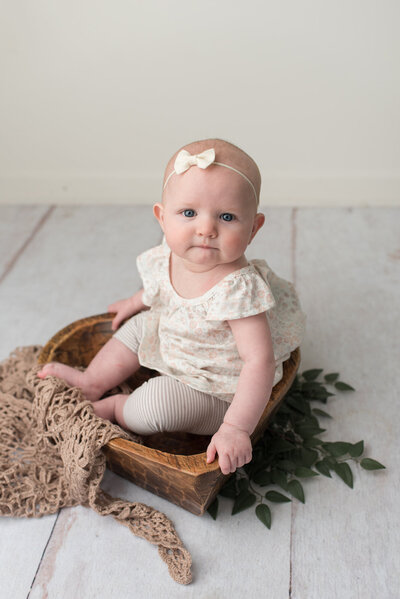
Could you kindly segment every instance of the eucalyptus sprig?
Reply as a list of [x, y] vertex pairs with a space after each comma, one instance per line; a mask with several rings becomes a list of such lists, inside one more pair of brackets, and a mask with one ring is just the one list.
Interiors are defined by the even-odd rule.
[[[349, 487], [353, 489], [353, 475], [348, 461], [356, 462], [365, 470], [378, 470], [386, 467], [372, 458], [361, 457], [364, 451], [364, 440], [352, 444], [344, 441], [330, 442], [324, 441], [318, 437], [327, 430], [320, 427], [318, 418], [332, 418], [327, 412], [313, 406], [316, 401], [326, 405], [328, 398], [336, 395], [327, 389], [327, 385], [341, 392], [354, 391], [353, 387], [339, 380], [339, 373], [331, 373], [324, 375], [324, 381], [318, 380], [324, 369], [312, 369], [296, 375], [292, 385], [264, 434], [254, 447], [252, 461], [236, 471], [219, 491], [219, 495], [233, 499], [232, 515], [252, 507], [256, 502], [255, 513], [258, 518], [267, 528], [271, 528], [272, 516], [270, 507], [267, 502], [280, 503], [293, 501], [289, 495], [305, 504], [305, 496], [303, 486], [299, 479], [305, 479], [321, 475], [332, 478], [331, 471], [335, 472]], [[215, 521], [218, 511], [218, 496], [207, 510]], [[272, 485], [280, 487], [284, 493], [273, 490], [261, 493], [260, 489]]]

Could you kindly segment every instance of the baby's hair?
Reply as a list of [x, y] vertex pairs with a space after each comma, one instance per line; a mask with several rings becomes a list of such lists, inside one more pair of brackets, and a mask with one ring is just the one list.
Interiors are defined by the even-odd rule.
[[253, 184], [257, 195], [257, 205], [258, 207], [261, 184], [261, 174], [255, 161], [245, 152], [237, 146], [225, 140], [217, 138], [209, 138], [192, 142], [179, 148], [169, 160], [164, 173], [163, 184], [163, 189], [168, 176], [174, 171], [174, 163], [177, 155], [182, 149], [186, 150], [191, 154], [198, 154], [210, 148], [214, 148], [215, 152], [215, 158], [216, 162], [225, 163], [240, 171], [248, 177]]

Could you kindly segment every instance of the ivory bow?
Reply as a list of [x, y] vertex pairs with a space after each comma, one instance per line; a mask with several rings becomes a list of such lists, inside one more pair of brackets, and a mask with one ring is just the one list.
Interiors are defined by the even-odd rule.
[[198, 154], [192, 155], [186, 150], [181, 150], [176, 157], [174, 165], [174, 169], [177, 174], [180, 174], [184, 172], [194, 165], [198, 166], [200, 168], [204, 169], [206, 168], [215, 161], [215, 150], [212, 148], [202, 152]]
[[170, 172], [164, 184], [163, 189], [165, 189], [169, 180], [174, 173], [180, 174], [188, 170], [191, 166], [195, 165], [205, 170], [211, 163], [225, 167], [241, 175], [249, 184], [252, 188], [257, 205], [258, 206], [259, 201], [257, 193], [253, 184], [249, 178], [243, 173], [237, 169], [227, 164], [215, 161], [215, 150], [212, 148], [195, 155], [191, 155], [187, 150], [181, 150], [177, 155], [174, 164], [174, 170]]

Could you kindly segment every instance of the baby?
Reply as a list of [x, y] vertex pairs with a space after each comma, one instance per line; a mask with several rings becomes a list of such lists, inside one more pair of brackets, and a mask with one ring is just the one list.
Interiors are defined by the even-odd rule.
[[[144, 287], [131, 297], [110, 305], [108, 311], [117, 313], [112, 324], [114, 335], [97, 354], [84, 372], [59, 363], [48, 363], [39, 372], [38, 377], [54, 376], [62, 378], [70, 385], [80, 387], [86, 398], [92, 401], [95, 413], [139, 434], [145, 435], [160, 431], [182, 431], [213, 436], [207, 448], [207, 463], [213, 462], [218, 453], [220, 470], [227, 475], [252, 460], [252, 447], [250, 438], [270, 397], [272, 387], [282, 378], [282, 363], [301, 342], [304, 333], [305, 319], [293, 285], [275, 275], [264, 260], [246, 260], [245, 250], [264, 223], [265, 217], [258, 210], [261, 176], [256, 163], [242, 150], [230, 143], [219, 139], [208, 139], [187, 144], [171, 158], [166, 168], [161, 202], [152, 207], [164, 235], [162, 244], [139, 255], [137, 265]], [[105, 393], [128, 378], [142, 365], [156, 370], [160, 375], [152, 378], [130, 394], [118, 394], [102, 398]]]

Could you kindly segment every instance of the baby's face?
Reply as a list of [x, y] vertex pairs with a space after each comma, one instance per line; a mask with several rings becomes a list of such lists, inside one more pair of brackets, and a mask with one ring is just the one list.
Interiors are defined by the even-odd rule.
[[251, 187], [240, 175], [217, 165], [211, 165], [205, 170], [193, 166], [183, 174], [172, 176], [164, 192], [163, 203], [154, 205], [154, 214], [159, 221], [168, 245], [176, 255], [205, 271], [221, 264], [234, 263], [242, 258], [248, 245], [264, 221], [264, 216], [257, 213], [256, 202]]

